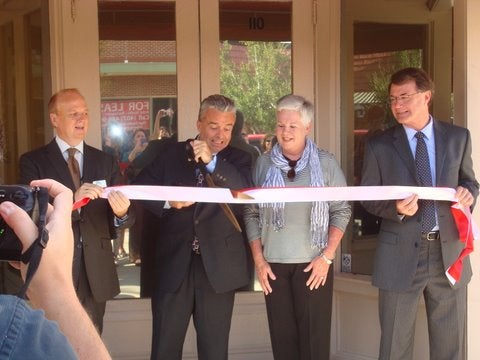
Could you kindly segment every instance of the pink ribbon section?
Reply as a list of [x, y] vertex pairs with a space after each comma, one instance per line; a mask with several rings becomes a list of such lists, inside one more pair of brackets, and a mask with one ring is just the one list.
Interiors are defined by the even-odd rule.
[[[398, 186], [362, 186], [340, 187], [297, 187], [275, 188], [254, 188], [235, 191], [225, 188], [164, 186], [126, 185], [105, 188], [101, 198], [107, 198], [110, 191], [115, 190], [120, 191], [131, 200], [180, 201], [187, 201], [213, 203], [234, 203], [241, 204], [264, 203], [304, 202], [323, 201], [357, 201], [390, 200], [403, 199], [413, 194], [418, 194], [419, 199], [456, 202], [455, 190], [451, 188]], [[465, 246], [458, 258], [448, 269], [446, 274], [450, 282], [454, 284], [460, 279], [464, 258], [473, 251], [473, 240], [480, 238], [479, 230], [473, 221], [469, 210], [462, 207], [455, 203], [451, 209], [459, 232], [460, 240]], [[91, 199], [85, 198], [73, 204], [74, 210], [86, 205]]]
[[339, 201], [384, 200], [403, 199], [415, 193], [419, 195], [419, 199], [433, 200], [455, 201], [455, 189], [447, 188], [396, 186], [363, 186], [341, 187], [297, 187], [275, 188], [254, 188], [235, 191], [225, 188], [186, 187], [174, 186], [160, 186], [127, 185], [105, 188], [102, 197], [107, 198], [110, 190], [118, 190], [130, 199], [141, 200], [188, 201], [214, 203], [270, 203], [326, 201]]

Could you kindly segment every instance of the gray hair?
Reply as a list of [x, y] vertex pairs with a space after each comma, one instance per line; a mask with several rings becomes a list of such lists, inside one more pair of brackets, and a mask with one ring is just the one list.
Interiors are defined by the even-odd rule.
[[212, 108], [217, 110], [221, 112], [227, 112], [236, 113], [236, 109], [234, 101], [227, 97], [219, 94], [215, 94], [209, 96], [202, 101], [199, 110], [198, 119], [201, 120], [204, 114], [208, 109]]
[[313, 120], [314, 116], [314, 108], [312, 103], [301, 96], [292, 94], [290, 94], [280, 98], [277, 102], [276, 109], [277, 112], [284, 110], [296, 111], [300, 113], [301, 118], [304, 124], [306, 125], [310, 124]]

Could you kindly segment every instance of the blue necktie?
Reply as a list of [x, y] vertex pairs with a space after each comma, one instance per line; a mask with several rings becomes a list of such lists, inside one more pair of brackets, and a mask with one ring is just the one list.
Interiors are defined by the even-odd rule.
[[[415, 162], [419, 179], [422, 186], [428, 187], [432, 186], [432, 177], [427, 147], [424, 139], [425, 135], [420, 131], [415, 134], [417, 142], [415, 158]], [[431, 231], [436, 224], [435, 213], [435, 206], [433, 200], [420, 200], [420, 205], [422, 213], [422, 232], [427, 233]]]

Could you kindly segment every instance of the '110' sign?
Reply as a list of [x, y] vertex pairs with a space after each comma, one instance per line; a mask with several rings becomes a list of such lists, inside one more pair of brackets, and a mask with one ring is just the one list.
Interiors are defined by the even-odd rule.
[[263, 17], [250, 17], [249, 20], [249, 30], [263, 30], [265, 25], [265, 22]]

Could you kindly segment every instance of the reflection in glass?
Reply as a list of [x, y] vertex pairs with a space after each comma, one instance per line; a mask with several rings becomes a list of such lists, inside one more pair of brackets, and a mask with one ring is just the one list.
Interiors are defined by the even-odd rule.
[[[291, 29], [291, 18], [292, 6], [291, 1], [272, 1], [268, 2], [219, 0], [220, 12], [220, 83], [221, 93], [232, 98], [235, 102], [238, 110], [244, 115], [244, 125], [241, 134], [250, 144], [258, 147], [260, 152], [262, 142], [266, 134], [274, 132], [275, 126], [275, 103], [281, 97], [292, 92], [292, 81], [291, 60], [292, 56]], [[255, 277], [250, 285], [240, 290], [251, 290], [262, 291], [258, 281]], [[255, 273], [252, 260], [252, 275]]]
[[[16, 136], [17, 132], [15, 110], [16, 106], [15, 89], [13, 35], [13, 23], [6, 23], [0, 27], [0, 46], [2, 50], [0, 64], [0, 179], [1, 183], [14, 183], [16, 174], [16, 163], [14, 163], [17, 145]], [[6, 134], [11, 134], [7, 138]]]
[[26, 16], [27, 35], [26, 44], [28, 47], [26, 51], [28, 55], [26, 59], [28, 71], [28, 86], [26, 87], [28, 104], [28, 113], [29, 127], [30, 131], [27, 132], [29, 137], [29, 145], [31, 149], [43, 146], [45, 139], [50, 140], [50, 134], [46, 139], [45, 132], [45, 124], [43, 116], [37, 116], [44, 113], [44, 97], [43, 93], [44, 87], [44, 72], [43, 63], [44, 57], [42, 39], [42, 13], [40, 9], [31, 13]]
[[275, 128], [275, 101], [292, 91], [291, 80], [291, 42], [243, 41], [224, 41], [221, 45], [221, 92], [235, 100], [237, 107], [244, 114], [247, 135], [257, 133], [264, 134], [273, 132]]
[[[388, 89], [391, 74], [400, 69], [408, 66], [419, 67], [423, 65], [426, 43], [425, 35], [427, 30], [426, 25], [381, 24], [358, 22], [354, 26], [354, 47], [353, 66], [354, 70], [353, 123], [353, 136], [348, 137], [353, 140], [353, 146], [348, 147], [353, 150], [353, 159], [348, 176], [348, 182], [356, 186], [360, 184], [362, 171], [365, 142], [374, 134], [396, 124], [388, 103], [389, 98]], [[359, 202], [353, 202], [352, 230], [351, 241], [342, 241], [342, 253], [351, 255], [349, 261], [342, 266], [342, 271], [360, 274], [371, 274], [377, 235], [380, 227], [380, 218], [368, 213]]]
[[[127, 184], [154, 156], [149, 156], [158, 141], [166, 138], [175, 139], [177, 131], [177, 89], [175, 23], [175, 1], [135, 2], [99, 1], [99, 34], [102, 148], [117, 158], [123, 183]], [[152, 232], [157, 230], [154, 224], [156, 220], [149, 217], [141, 208], [136, 207], [136, 223], [130, 229], [117, 232], [113, 243], [121, 289], [121, 293], [117, 298], [149, 297], [152, 281], [154, 248]]]

